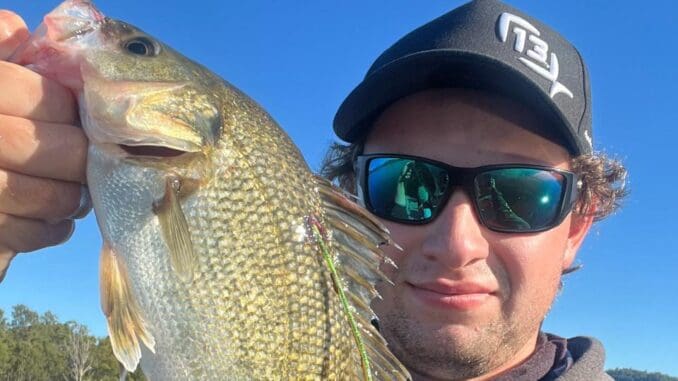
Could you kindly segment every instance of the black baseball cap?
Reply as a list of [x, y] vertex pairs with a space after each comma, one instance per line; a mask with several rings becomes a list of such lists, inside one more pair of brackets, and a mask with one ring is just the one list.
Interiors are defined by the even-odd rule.
[[425, 89], [455, 87], [489, 90], [520, 101], [544, 117], [547, 122], [533, 131], [564, 146], [573, 155], [592, 152], [591, 127], [591, 100], [588, 74], [582, 58], [576, 48], [554, 30], [531, 17], [497, 0], [474, 0], [416, 29], [402, 38], [381, 54], [371, 66], [362, 82], [352, 91], [340, 106], [334, 120], [334, 129], [337, 136], [348, 142], [356, 142], [366, 135], [374, 120], [386, 107], [401, 98]]

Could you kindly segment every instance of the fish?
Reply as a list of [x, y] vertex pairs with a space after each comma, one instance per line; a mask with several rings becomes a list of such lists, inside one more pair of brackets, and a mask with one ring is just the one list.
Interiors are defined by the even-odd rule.
[[384, 253], [385, 244], [396, 246], [385, 227], [344, 192], [311, 171], [291, 139], [258, 103], [217, 75], [130, 24], [107, 17], [89, 0], [66, 0], [46, 16], [31, 38], [17, 50], [11, 59], [67, 86], [77, 97], [82, 126], [88, 138], [87, 181], [103, 243], [100, 264], [101, 301], [114, 354], [129, 372], [139, 365], [150, 380], [242, 380], [321, 379], [405, 380], [411, 378], [371, 321], [375, 317], [369, 303], [379, 295], [375, 284], [391, 282], [379, 266], [396, 266]]

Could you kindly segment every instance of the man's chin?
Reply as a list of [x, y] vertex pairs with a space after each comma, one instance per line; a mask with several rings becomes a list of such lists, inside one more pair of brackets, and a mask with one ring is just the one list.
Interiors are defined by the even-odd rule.
[[409, 319], [403, 316], [389, 316], [380, 322], [382, 332], [389, 343], [389, 347], [400, 360], [414, 373], [436, 379], [465, 379], [485, 374], [509, 360], [512, 355], [513, 350], [509, 350], [505, 345], [511, 338], [507, 337], [506, 329], [499, 324], [491, 324], [480, 327], [461, 324], [436, 324], [424, 323], [415, 319]]

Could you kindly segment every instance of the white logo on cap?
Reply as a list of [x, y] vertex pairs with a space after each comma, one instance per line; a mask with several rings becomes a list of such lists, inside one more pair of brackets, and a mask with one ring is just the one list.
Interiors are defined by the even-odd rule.
[[[527, 57], [518, 57], [520, 61], [533, 71], [551, 82], [551, 86], [549, 95], [552, 99], [557, 93], [563, 93], [573, 99], [573, 94], [570, 90], [557, 80], [559, 73], [559, 66], [558, 59], [555, 53], [550, 52], [550, 62], [547, 62], [549, 46], [545, 41], [540, 38], [540, 32], [531, 24], [522, 18], [506, 12], [501, 14], [497, 22], [499, 32], [499, 36], [502, 42], [506, 42], [508, 37], [510, 25], [514, 23], [513, 32], [516, 36], [514, 50], [520, 53], [524, 53]], [[525, 51], [526, 40], [531, 43], [532, 47]]]
[[591, 136], [590, 135], [588, 130], [587, 129], [584, 133], [584, 136], [587, 142], [592, 149], [592, 147], [593, 145]]

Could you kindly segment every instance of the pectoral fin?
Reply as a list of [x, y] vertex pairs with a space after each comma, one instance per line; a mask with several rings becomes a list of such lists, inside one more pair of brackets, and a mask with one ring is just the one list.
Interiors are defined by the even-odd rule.
[[164, 197], [154, 205], [154, 210], [158, 217], [163, 237], [165, 242], [169, 249], [170, 261], [172, 268], [177, 276], [184, 281], [190, 281], [192, 278], [197, 258], [191, 238], [189, 227], [180, 203], [180, 195], [182, 191], [182, 181], [177, 177], [170, 176], [166, 181], [166, 188]]
[[141, 315], [140, 309], [131, 290], [127, 270], [123, 261], [114, 252], [108, 243], [105, 241], [101, 252], [100, 267], [101, 297], [102, 309], [106, 316], [109, 335], [114, 354], [127, 370], [134, 372], [140, 360], [141, 354], [139, 339], [143, 342], [148, 349], [154, 352], [155, 341]]

